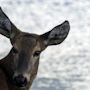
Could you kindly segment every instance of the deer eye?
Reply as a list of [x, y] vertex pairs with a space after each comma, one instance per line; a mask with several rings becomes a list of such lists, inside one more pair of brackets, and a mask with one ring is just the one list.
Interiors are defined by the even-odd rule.
[[41, 52], [42, 51], [35, 51], [33, 55], [34, 56], [39, 56]]
[[17, 52], [18, 54], [18, 50], [17, 49], [13, 47], [12, 50], [12, 52], [16, 54]]

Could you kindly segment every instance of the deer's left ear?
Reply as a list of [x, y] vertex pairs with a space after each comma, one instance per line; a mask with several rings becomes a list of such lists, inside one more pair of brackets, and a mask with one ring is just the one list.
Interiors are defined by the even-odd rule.
[[55, 27], [50, 31], [42, 35], [41, 34], [41, 39], [42, 37], [45, 45], [46, 46], [51, 45], [55, 45], [59, 44], [64, 41], [68, 34], [70, 29], [70, 26], [68, 21], [66, 21], [61, 24]]

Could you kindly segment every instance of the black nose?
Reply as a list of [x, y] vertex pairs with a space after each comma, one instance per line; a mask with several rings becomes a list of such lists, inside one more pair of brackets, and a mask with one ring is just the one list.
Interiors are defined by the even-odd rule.
[[15, 77], [14, 78], [13, 82], [14, 80], [14, 84], [15, 84], [19, 87], [25, 87], [27, 84], [27, 79], [22, 76], [24, 75], [19, 75]]

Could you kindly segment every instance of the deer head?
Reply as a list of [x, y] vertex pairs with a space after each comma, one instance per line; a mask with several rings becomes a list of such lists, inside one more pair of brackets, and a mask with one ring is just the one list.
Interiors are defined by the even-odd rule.
[[66, 21], [59, 25], [53, 28], [53, 29], [46, 33], [42, 35], [33, 34], [29, 33], [23, 32], [16, 27], [9, 19], [2, 10], [0, 7], [0, 34], [4, 35], [5, 36], [10, 39], [12, 46], [12, 48], [9, 54], [3, 59], [0, 67], [3, 69], [8, 79], [7, 81], [15, 88], [19, 88], [21, 90], [20, 88], [25, 88], [29, 88], [32, 83], [32, 82], [35, 77], [37, 73], [39, 61], [40, 53], [44, 50], [49, 46], [53, 45], [57, 45], [63, 42], [67, 36], [69, 32], [70, 28], [69, 22], [67, 21]]

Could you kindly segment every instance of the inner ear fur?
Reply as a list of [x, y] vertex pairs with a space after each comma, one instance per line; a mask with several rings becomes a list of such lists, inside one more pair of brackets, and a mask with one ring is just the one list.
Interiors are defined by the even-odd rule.
[[68, 21], [63, 22], [62, 24], [58, 25], [55, 27], [50, 31], [42, 35], [41, 36], [42, 40], [43, 38], [44, 43], [46, 46], [53, 45], [57, 45], [63, 42], [67, 36], [69, 32], [70, 28], [70, 25]]
[[11, 41], [12, 40], [17, 36], [18, 36], [18, 33], [19, 35], [21, 31], [18, 29], [17, 28], [10, 20], [7, 16], [3, 11], [0, 6], [0, 34], [1, 34], [7, 37], [8, 39], [9, 37]]

